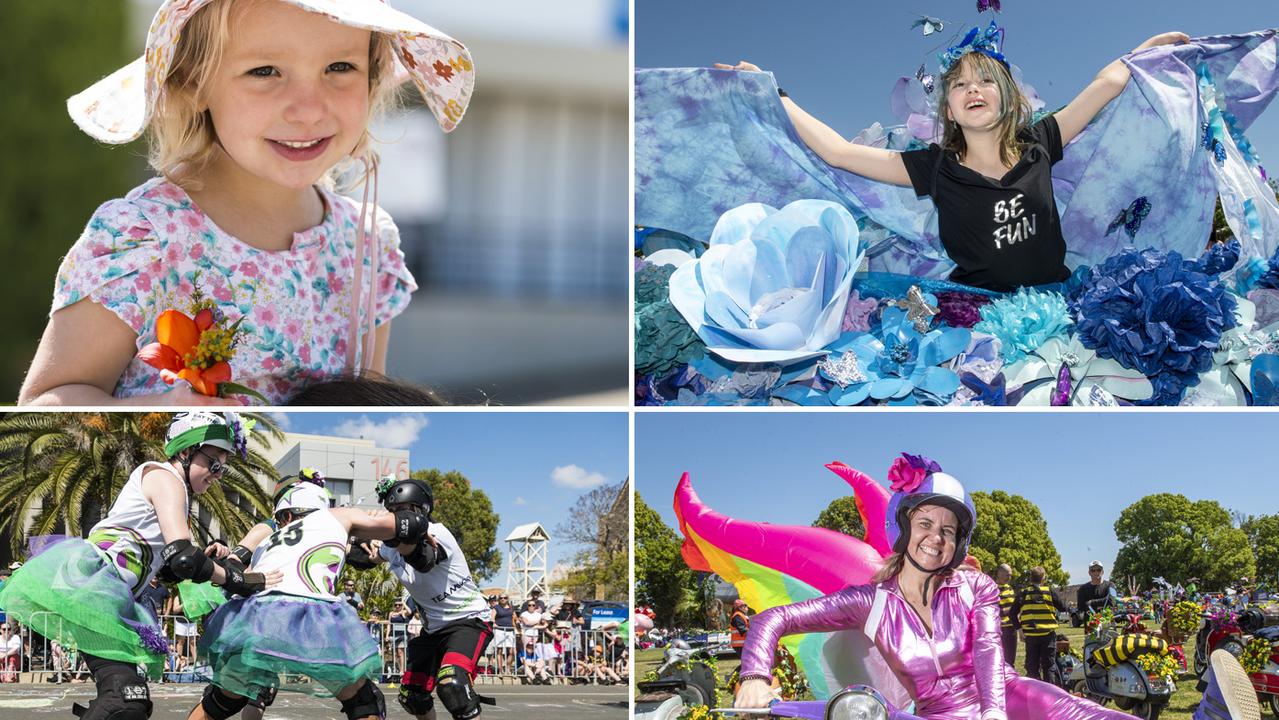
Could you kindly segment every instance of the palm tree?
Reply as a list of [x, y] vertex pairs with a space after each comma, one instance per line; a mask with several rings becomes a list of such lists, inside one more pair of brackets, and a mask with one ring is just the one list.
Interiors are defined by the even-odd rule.
[[[0, 536], [8, 536], [8, 551], [14, 556], [21, 556], [25, 537], [59, 533], [82, 535], [104, 517], [132, 471], [146, 460], [164, 460], [164, 439], [171, 413], [53, 413], [31, 412], [5, 414], [0, 420]], [[196, 506], [217, 519], [227, 537], [240, 537], [257, 519], [270, 514], [269, 497], [255, 477], [273, 485], [279, 474], [258, 450], [284, 438], [269, 414], [249, 413], [245, 416], [256, 421], [255, 440], [246, 458], [232, 457], [222, 479], [201, 496], [192, 496]], [[192, 534], [202, 544], [211, 539], [209, 528], [192, 512]], [[24, 524], [35, 507], [40, 506], [28, 529]]]

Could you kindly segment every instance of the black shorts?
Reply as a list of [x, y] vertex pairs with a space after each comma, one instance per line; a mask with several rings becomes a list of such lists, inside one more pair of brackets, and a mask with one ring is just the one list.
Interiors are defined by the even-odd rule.
[[425, 629], [417, 636], [408, 641], [407, 648], [406, 665], [401, 685], [421, 687], [428, 692], [434, 689], [438, 671], [442, 665], [453, 665], [461, 667], [474, 679], [480, 659], [493, 637], [492, 624], [475, 618], [448, 623], [429, 635]]

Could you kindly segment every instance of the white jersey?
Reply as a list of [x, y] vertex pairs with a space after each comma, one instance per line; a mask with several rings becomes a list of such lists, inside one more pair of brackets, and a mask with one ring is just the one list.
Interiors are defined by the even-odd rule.
[[276, 530], [255, 549], [251, 563], [252, 569], [257, 572], [281, 571], [283, 581], [264, 592], [295, 595], [327, 600], [336, 600], [336, 580], [340, 573], [346, 557], [348, 533], [346, 528], [329, 510], [317, 510]]
[[142, 475], [152, 468], [159, 468], [172, 474], [183, 488], [183, 507], [187, 504], [185, 483], [169, 463], [145, 462], [132, 472], [106, 517], [92, 528], [87, 539], [106, 555], [136, 597], [162, 565], [161, 552], [165, 544], [155, 508], [145, 497], [142, 486]]
[[470, 618], [478, 618], [485, 621], [491, 620], [491, 612], [472, 576], [465, 558], [455, 538], [443, 524], [431, 522], [428, 531], [448, 555], [445, 561], [423, 574], [407, 564], [397, 549], [383, 545], [379, 554], [388, 561], [391, 572], [404, 585], [424, 616], [424, 628], [427, 633], [434, 632], [447, 623]]

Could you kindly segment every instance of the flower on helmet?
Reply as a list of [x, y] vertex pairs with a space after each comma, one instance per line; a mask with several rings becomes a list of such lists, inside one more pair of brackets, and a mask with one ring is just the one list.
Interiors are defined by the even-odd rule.
[[902, 453], [901, 457], [894, 459], [888, 474], [888, 478], [891, 484], [890, 489], [894, 492], [914, 492], [928, 476], [935, 472], [940, 472], [942, 468], [934, 461], [926, 457]]

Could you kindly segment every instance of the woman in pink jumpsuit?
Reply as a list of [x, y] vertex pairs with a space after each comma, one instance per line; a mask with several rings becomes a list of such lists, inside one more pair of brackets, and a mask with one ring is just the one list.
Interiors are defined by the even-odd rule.
[[959, 482], [925, 459], [909, 457], [889, 475], [895, 492], [887, 511], [888, 536], [894, 551], [872, 584], [851, 587], [823, 597], [770, 609], [754, 616], [743, 652], [738, 707], [762, 707], [770, 700], [767, 683], [779, 639], [789, 634], [859, 629], [869, 637], [915, 703], [914, 714], [929, 720], [1128, 720], [1134, 716], [1102, 707], [1045, 682], [1019, 676], [1004, 660], [1000, 635], [999, 592], [995, 582], [982, 573], [959, 566], [965, 557], [976, 519], [975, 507]]

